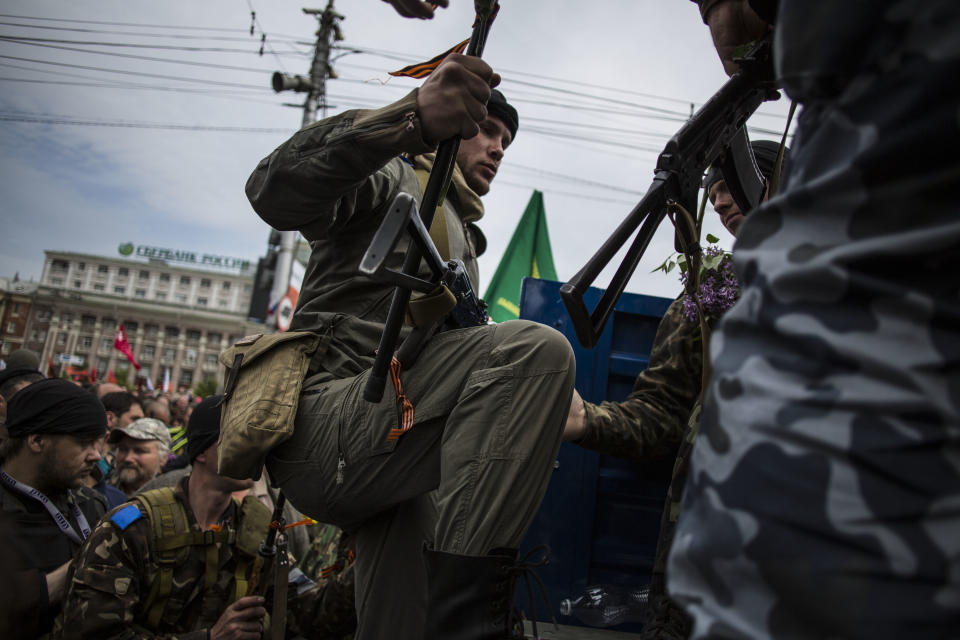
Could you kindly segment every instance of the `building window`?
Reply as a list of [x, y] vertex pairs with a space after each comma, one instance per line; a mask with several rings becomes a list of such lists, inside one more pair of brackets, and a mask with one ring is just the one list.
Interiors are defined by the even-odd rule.
[[98, 367], [97, 365], [98, 372], [105, 376], [108, 368], [108, 360], [102, 358], [98, 360]]
[[[129, 321], [125, 323], [125, 329], [127, 333], [132, 334], [138, 330], [139, 326], [137, 322], [133, 321]], [[105, 327], [107, 322], [113, 322], [104, 320], [104, 325]]]
[[38, 314], [38, 320], [43, 321], [49, 321], [51, 317], [52, 313], [50, 309], [42, 309]]
[[86, 314], [81, 317], [81, 325], [84, 327], [91, 327], [95, 326], [96, 322], [96, 317], [92, 315], [86, 315]]
[[[102, 319], [102, 326], [104, 330], [113, 330], [116, 326], [116, 322], [113, 318]], [[135, 327], [135, 323], [131, 323], [134, 325]]]
[[167, 338], [175, 338], [179, 337], [180, 331], [178, 327], [174, 326], [165, 326], [165, 334]]
[[194, 343], [199, 342], [201, 336], [201, 332], [197, 330], [187, 330], [186, 334], [186, 338], [188, 342]]
[[218, 362], [218, 354], [206, 354], [206, 365], [211, 368], [216, 366]]
[[222, 339], [222, 334], [212, 332], [207, 334], [207, 344], [213, 346], [219, 345]]
[[10, 351], [10, 343], [6, 342], [4, 342], [0, 347], [0, 353], [4, 354], [5, 355], [9, 353]]
[[187, 387], [191, 386], [193, 378], [193, 371], [182, 371], [179, 384]]
[[55, 286], [62, 286], [64, 281], [63, 278], [55, 277], [51, 277], [50, 279], [50, 283]]
[[176, 354], [176, 348], [166, 348], [163, 355], [163, 359], [165, 363], [171, 363], [174, 361]]
[[208, 302], [208, 299], [204, 297], [198, 297], [197, 302], [198, 306], [207, 306]]
[[159, 332], [159, 325], [149, 324], [145, 326], [145, 333], [146, 337], [151, 338], [156, 338]]
[[149, 279], [149, 271], [145, 270], [140, 270], [138, 273], [138, 278], [142, 280], [146, 280]]
[[159, 277], [159, 281], [162, 283], [169, 283], [171, 279], [171, 278], [170, 274], [166, 273], [161, 273]]
[[118, 276], [125, 277], [129, 276], [129, 271], [127, 267], [121, 267], [119, 268], [118, 269]]
[[228, 301], [224, 300], [220, 300], [218, 303], [219, 308], [222, 309], [227, 309], [228, 307]]
[[15, 315], [19, 315], [19, 314], [21, 310], [21, 304], [19, 303], [13, 303], [12, 308], [12, 314]]
[[156, 300], [161, 301], [165, 301], [167, 298], [167, 294], [164, 292], [157, 292], [155, 296]]
[[47, 336], [47, 331], [44, 329], [39, 330], [36, 340], [42, 343], [45, 341]]
[[110, 338], [103, 338], [101, 342], [100, 351], [103, 352], [109, 352], [113, 345], [114, 340]]
[[56, 259], [52, 261], [52, 270], [58, 272], [66, 272], [69, 267], [69, 263], [64, 260]]
[[93, 340], [92, 336], [82, 336], [80, 339], [80, 347], [84, 349], [89, 349], [92, 345], [92, 340]]
[[98, 292], [102, 292], [105, 291], [105, 285], [102, 283], [95, 283], [93, 286], [93, 290]]
[[201, 288], [209, 288], [211, 285], [211, 280], [206, 278], [202, 278], [204, 279], [201, 279], [200, 284]]
[[76, 288], [78, 289], [82, 287], [82, 281], [80, 280], [74, 280], [73, 283], [74, 288]]
[[152, 358], [155, 354], [155, 345], [144, 345], [142, 355], [142, 357], [147, 358]]
[[16, 331], [16, 322], [14, 321], [9, 321], [7, 325], [7, 333], [15, 333]]
[[104, 274], [108, 273], [109, 269], [107, 265], [101, 265], [98, 265], [98, 269], [97, 269], [99, 274]]
[[85, 269], [85, 262], [78, 262], [77, 265], [77, 269], [80, 271], [84, 271]]
[[56, 342], [57, 346], [65, 346], [66, 342], [67, 335], [65, 333], [62, 333], [58, 334]]
[[187, 302], [187, 296], [184, 294], [177, 294], [175, 297], [177, 303], [184, 304], [188, 303]]
[[146, 290], [141, 288], [137, 288], [139, 289], [135, 289], [135, 297], [141, 299], [146, 298]]
[[114, 287], [114, 293], [118, 295], [124, 295], [125, 293], [125, 287], [121, 286], [118, 286]]
[[181, 276], [179, 279], [179, 284], [182, 285], [189, 285], [191, 281], [191, 280], [189, 276]]
[[72, 313], [70, 312], [65, 312], [61, 314], [61, 318], [64, 323], [69, 323], [73, 320]]
[[231, 282], [229, 281], [224, 281], [222, 285], [222, 289], [225, 291], [230, 290], [231, 286]]
[[186, 349], [184, 356], [185, 364], [189, 366], [195, 366], [197, 359], [197, 349]]
[[252, 285], [248, 283], [246, 285], [245, 283], [243, 289], [244, 293], [250, 293], [252, 290]]

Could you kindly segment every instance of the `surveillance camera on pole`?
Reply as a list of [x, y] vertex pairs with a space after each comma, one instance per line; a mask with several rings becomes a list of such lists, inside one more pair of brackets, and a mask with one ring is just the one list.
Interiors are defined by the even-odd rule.
[[[338, 23], [345, 18], [333, 10], [334, 0], [329, 0], [324, 10], [304, 8], [303, 12], [316, 18], [320, 24], [309, 76], [295, 75], [277, 72], [272, 75], [271, 84], [274, 92], [290, 91], [307, 93], [303, 106], [302, 127], [317, 121], [318, 105], [326, 117], [326, 79], [337, 77], [330, 63], [330, 53], [332, 41], [342, 40], [343, 36]], [[274, 271], [274, 280], [270, 298], [271, 305], [280, 301], [288, 294], [291, 278], [291, 270], [297, 238], [297, 231], [285, 231], [280, 234], [281, 238]]]
[[272, 88], [277, 93], [284, 91], [307, 92], [317, 89], [308, 77], [300, 75], [294, 75], [278, 72], [274, 72], [271, 79]]

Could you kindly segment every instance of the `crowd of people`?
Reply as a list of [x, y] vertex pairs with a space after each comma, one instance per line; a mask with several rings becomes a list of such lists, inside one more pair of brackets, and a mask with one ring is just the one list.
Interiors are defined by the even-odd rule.
[[[424, 343], [414, 360], [394, 358], [382, 400], [364, 397], [394, 287], [359, 275], [357, 265], [398, 193], [421, 198], [442, 141], [459, 140], [430, 234], [444, 260], [459, 260], [475, 287], [485, 239], [476, 222], [506, 151], [521, 130], [519, 113], [497, 88], [501, 77], [480, 58], [450, 53], [417, 90], [383, 108], [347, 111], [303, 128], [259, 163], [245, 185], [253, 209], [275, 229], [301, 231], [313, 249], [290, 330], [304, 341], [243, 339], [222, 394], [200, 400], [143, 398], [106, 386], [85, 389], [12, 358], [0, 381], [6, 414], [0, 493], [0, 525], [11, 544], [0, 547], [11, 595], [0, 600], [4, 637], [231, 638], [289, 637], [490, 640], [523, 634], [513, 603], [513, 581], [529, 569], [517, 550], [545, 491], [561, 441], [637, 460], [672, 458], [675, 466], [663, 517], [643, 638], [952, 638], [960, 627], [959, 460], [960, 284], [951, 267], [960, 239], [954, 192], [958, 177], [960, 6], [951, 0], [839, 3], [784, 0], [698, 0], [726, 72], [735, 73], [745, 44], [773, 35], [778, 83], [803, 107], [794, 144], [753, 142], [758, 167], [772, 186], [759, 208], [741, 212], [720, 169], [709, 170], [702, 185], [725, 227], [737, 238], [733, 258], [740, 301], [726, 312], [706, 316], [695, 286], [684, 291], [662, 320], [647, 369], [624, 402], [585, 403], [574, 388], [575, 366], [570, 343], [554, 329], [527, 321], [445, 328]], [[247, 458], [264, 461], [252, 478], [228, 476], [221, 458], [245, 453], [218, 445], [236, 426], [225, 418], [236, 403], [250, 405], [247, 433], [270, 429], [268, 448], [251, 439]], [[403, 16], [427, 18], [448, 2], [387, 0]], [[295, 407], [276, 405], [276, 381], [297, 391]], [[402, 264], [409, 241], [400, 241], [386, 260], [392, 268]], [[291, 414], [281, 425], [270, 420], [281, 409]]]

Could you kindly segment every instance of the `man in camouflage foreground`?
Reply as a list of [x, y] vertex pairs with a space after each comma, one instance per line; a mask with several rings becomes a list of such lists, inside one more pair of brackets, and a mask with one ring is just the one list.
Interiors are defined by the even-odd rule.
[[744, 289], [739, 303], [724, 316], [712, 341], [713, 373], [667, 573], [669, 593], [684, 603], [695, 620], [693, 637], [760, 638], [951, 638], [960, 630], [960, 274], [960, 214], [957, 197], [960, 170], [960, 5], [955, 0], [848, 2], [789, 0], [772, 3], [703, 0], [701, 8], [719, 51], [729, 57], [739, 44], [764, 34], [773, 19], [777, 74], [788, 95], [804, 105], [793, 147], [793, 164], [780, 194], [756, 210], [743, 225], [735, 249], [735, 264]]

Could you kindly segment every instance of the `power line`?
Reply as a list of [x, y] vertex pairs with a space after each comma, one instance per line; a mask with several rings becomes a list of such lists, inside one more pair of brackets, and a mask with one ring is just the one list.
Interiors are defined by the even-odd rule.
[[[63, 31], [75, 33], [87, 33], [101, 35], [120, 35], [191, 40], [211, 40], [233, 42], [250, 42], [250, 36], [226, 36], [202, 35], [149, 33], [130, 31], [119, 31], [70, 27], [63, 27], [5, 22], [0, 22], [0, 26], [7, 26], [50, 31]], [[286, 37], [280, 41], [298, 42], [298, 38]], [[180, 28], [193, 28], [191, 27], [176, 27]]]
[[224, 27], [204, 27], [188, 25], [167, 25], [105, 21], [74, 19], [45, 17], [37, 16], [29, 16], [10, 14], [0, 14], [2, 18], [22, 19], [44, 21], [52, 21], [83, 24], [92, 24], [112, 26], [145, 27], [143, 28], [161, 28], [195, 30], [218, 31], [231, 32], [247, 32], [243, 29]]
[[[51, 38], [40, 38], [17, 36], [12, 36], [0, 33], [0, 40], [15, 42], [21, 44], [44, 43], [52, 43], [66, 45], [100, 46], [130, 48], [198, 52], [237, 53], [250, 54], [252, 50], [244, 48], [209, 47], [198, 47], [151, 44], [128, 43], [99, 41], [89, 41], [67, 40]], [[299, 55], [304, 55], [297, 52], [290, 52]], [[81, 51], [81, 49], [71, 49]], [[91, 51], [90, 53], [100, 53]]]
[[113, 121], [93, 120], [63, 116], [52, 116], [9, 113], [0, 113], [0, 121], [19, 122], [43, 124], [69, 125], [126, 128], [192, 131], [228, 132], [253, 133], [290, 134], [290, 128], [271, 128], [195, 125], [184, 125], [168, 123], [160, 123], [125, 121]]

